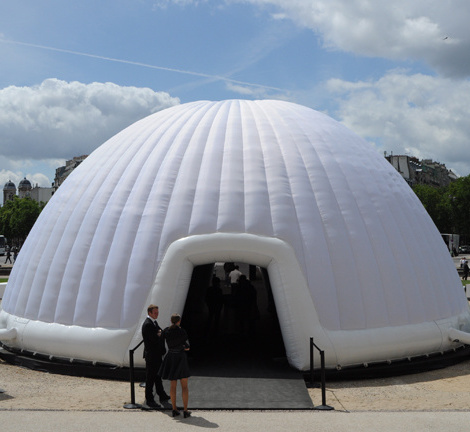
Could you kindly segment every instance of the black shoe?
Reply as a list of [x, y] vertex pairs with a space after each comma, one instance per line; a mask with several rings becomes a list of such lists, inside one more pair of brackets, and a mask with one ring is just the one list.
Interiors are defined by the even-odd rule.
[[175, 417], [180, 415], [180, 412], [177, 410], [172, 410], [172, 417]]
[[166, 394], [164, 395], [159, 398], [160, 400], [160, 402], [165, 402], [169, 400], [170, 400], [170, 396]]
[[187, 418], [191, 416], [191, 412], [189, 411], [185, 411], [183, 412], [184, 418]]
[[152, 401], [146, 401], [147, 408], [148, 407], [152, 409], [157, 409], [161, 407], [159, 404], [157, 404], [154, 400]]

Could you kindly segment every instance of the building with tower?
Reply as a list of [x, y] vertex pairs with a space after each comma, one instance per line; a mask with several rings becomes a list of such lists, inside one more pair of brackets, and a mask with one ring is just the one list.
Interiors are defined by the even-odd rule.
[[3, 202], [5, 203], [6, 201], [13, 200], [16, 195], [16, 185], [10, 180], [4, 185], [3, 192]]
[[24, 179], [20, 181], [18, 189], [18, 194], [19, 198], [24, 198], [28, 197], [31, 198], [31, 194], [32, 186], [30, 181], [25, 177]]
[[49, 188], [39, 187], [37, 184], [33, 187], [30, 181], [26, 177], [21, 180], [17, 189], [15, 184], [10, 180], [4, 185], [3, 192], [3, 203], [10, 201], [14, 199], [14, 197], [18, 195], [19, 198], [30, 198], [37, 202], [42, 202], [47, 203], [53, 195], [53, 188]]

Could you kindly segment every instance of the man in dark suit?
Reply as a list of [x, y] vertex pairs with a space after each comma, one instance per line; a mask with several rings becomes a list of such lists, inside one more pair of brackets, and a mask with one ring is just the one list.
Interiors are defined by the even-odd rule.
[[163, 387], [161, 378], [158, 374], [162, 361], [162, 357], [166, 351], [164, 341], [161, 335], [162, 330], [159, 326], [156, 320], [158, 317], [159, 311], [158, 307], [152, 304], [148, 306], [148, 316], [142, 326], [142, 335], [144, 342], [144, 356], [146, 363], [146, 382], [145, 391], [146, 405], [151, 408], [157, 408], [161, 406], [154, 401], [153, 390], [154, 384], [161, 403], [170, 399]]

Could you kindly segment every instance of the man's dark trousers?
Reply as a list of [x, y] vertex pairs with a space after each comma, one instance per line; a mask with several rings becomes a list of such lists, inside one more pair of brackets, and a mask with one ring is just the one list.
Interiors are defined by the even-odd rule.
[[142, 325], [142, 334], [144, 341], [144, 356], [146, 363], [146, 385], [145, 390], [146, 402], [151, 404], [154, 400], [153, 393], [154, 384], [159, 398], [165, 398], [166, 393], [163, 387], [161, 378], [158, 374], [162, 361], [162, 357], [166, 351], [164, 342], [159, 333], [161, 330], [157, 322], [147, 318]]
[[146, 378], [145, 395], [146, 401], [150, 401], [154, 400], [153, 392], [154, 384], [155, 386], [157, 395], [160, 397], [167, 395], [163, 387], [161, 378], [158, 374], [159, 369], [162, 363], [162, 357], [153, 357], [155, 358], [146, 359]]

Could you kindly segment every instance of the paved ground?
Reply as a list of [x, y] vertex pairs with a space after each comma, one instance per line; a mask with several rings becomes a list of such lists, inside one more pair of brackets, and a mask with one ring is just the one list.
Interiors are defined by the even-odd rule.
[[[89, 432], [112, 431], [141, 431], [149, 429], [160, 431], [200, 431], [204, 429], [218, 429], [222, 431], [251, 431], [266, 430], [270, 432], [285, 431], [392, 431], [468, 431], [470, 423], [470, 359], [448, 368], [398, 377], [327, 383], [327, 404], [334, 407], [335, 411], [292, 410], [193, 410], [193, 417], [186, 419], [170, 417], [170, 411], [161, 412], [124, 409], [123, 404], [129, 402], [129, 383], [124, 382], [55, 375], [0, 363], [0, 385], [5, 391], [0, 397], [0, 431], [5, 432], [43, 432], [85, 431]], [[315, 406], [321, 403], [320, 389], [309, 389]], [[143, 390], [136, 387], [136, 399], [139, 404], [143, 401]], [[196, 383], [191, 381], [190, 386], [194, 394]]]
[[326, 431], [343, 432], [360, 431], [364, 432], [375, 431], [424, 431], [428, 432], [439, 431], [469, 431], [470, 412], [416, 412], [356, 413], [308, 411], [297, 412], [287, 411], [266, 412], [246, 411], [196, 411], [190, 419], [173, 419], [168, 413], [135, 411], [123, 412], [83, 412], [41, 411], [0, 411], [0, 425], [2, 432], [36, 432], [40, 431], [57, 432], [73, 431], [77, 432], [140, 431], [148, 430], [169, 432], [176, 431], [201, 431], [205, 429], [217, 429], [225, 432], [256, 431], [282, 432], [289, 431]]

